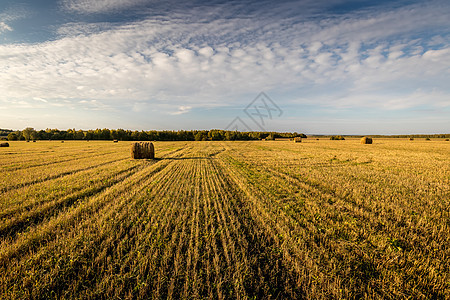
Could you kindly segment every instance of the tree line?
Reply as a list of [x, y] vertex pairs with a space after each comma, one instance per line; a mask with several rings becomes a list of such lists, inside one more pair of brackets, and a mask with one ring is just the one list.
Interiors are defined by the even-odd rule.
[[9, 141], [24, 140], [28, 141], [33, 140], [111, 140], [134, 141], [200, 141], [215, 140], [219, 141], [238, 140], [253, 140], [283, 138], [292, 138], [300, 136], [306, 139], [306, 135], [295, 132], [249, 132], [229, 131], [216, 129], [208, 130], [191, 130], [187, 131], [183, 130], [173, 131], [166, 130], [160, 131], [153, 130], [149, 131], [135, 131], [120, 129], [110, 129], [80, 130], [73, 129], [63, 130], [53, 129], [39, 130], [29, 127], [22, 130], [15, 131], [9, 130], [0, 130], [0, 137], [4, 134]]
[[[158, 131], [154, 130], [148, 131], [136, 131], [120, 129], [110, 129], [80, 130], [73, 129], [63, 130], [54, 129], [36, 130], [30, 127], [28, 127], [23, 130], [0, 129], [0, 139], [13, 141], [20, 140], [112, 140], [135, 141], [195, 141], [218, 140], [258, 140], [262, 139], [271, 140], [277, 138], [290, 138], [299, 137], [306, 138], [306, 134], [294, 132], [249, 132], [229, 131], [216, 129], [208, 130], [191, 130], [187, 131], [183, 130], [173, 131], [168, 130]], [[412, 134], [410, 135], [369, 135], [374, 138], [450, 138], [450, 134]], [[314, 137], [325, 137], [337, 139], [335, 136], [319, 135], [314, 135]], [[363, 137], [358, 135], [345, 135], [341, 138], [348, 137]]]

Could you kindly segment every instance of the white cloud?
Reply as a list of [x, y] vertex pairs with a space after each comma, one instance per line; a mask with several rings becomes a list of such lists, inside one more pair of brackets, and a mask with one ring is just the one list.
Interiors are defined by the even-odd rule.
[[423, 58], [435, 62], [439, 62], [446, 59], [450, 56], [450, 48], [445, 48], [447, 49], [433, 50], [429, 50], [423, 54]]
[[392, 110], [401, 110], [424, 106], [429, 107], [431, 101], [433, 108], [443, 108], [450, 107], [450, 101], [449, 94], [436, 91], [424, 91], [420, 89], [401, 95], [386, 95], [381, 91], [378, 93], [354, 93], [336, 98], [328, 97], [313, 99], [302, 99], [297, 101], [315, 103], [319, 102], [325, 107], [329, 107], [341, 109], [357, 108], [372, 109], [383, 109], [387, 111]]
[[48, 101], [42, 98], [37, 97], [33, 97], [33, 100], [40, 101], [41, 102], [48, 103]]
[[122, 9], [126, 9], [142, 4], [146, 2], [145, 0], [62, 0], [62, 7], [66, 10], [73, 12], [84, 14], [98, 13], [102, 13], [114, 11]]
[[211, 47], [207, 46], [208, 47], [204, 47], [200, 49], [199, 50], [198, 52], [202, 55], [209, 58], [210, 57], [214, 54], [214, 50]]
[[[49, 105], [59, 105], [86, 110], [112, 109], [127, 103], [129, 111], [142, 112], [152, 107], [161, 107], [175, 115], [185, 113], [196, 107], [236, 105], [263, 90], [287, 91], [295, 96], [309, 90], [309, 97], [319, 104], [339, 106], [356, 106], [400, 109], [422, 104], [438, 106], [446, 105], [444, 100], [450, 93], [447, 81], [450, 71], [450, 44], [448, 37], [437, 34], [433, 37], [411, 39], [410, 35], [428, 28], [441, 28], [449, 25], [446, 15], [449, 9], [445, 7], [437, 11], [430, 4], [418, 10], [414, 7], [390, 12], [370, 12], [333, 18], [326, 22], [305, 19], [289, 26], [280, 23], [280, 15], [268, 15], [264, 18], [215, 18], [209, 20], [210, 12], [195, 11], [177, 12], [171, 17], [166, 16], [154, 17], [138, 22], [121, 25], [70, 23], [59, 29], [61, 36], [58, 40], [37, 44], [0, 45], [0, 100], [14, 106], [25, 105], [29, 99], [45, 99]], [[137, 5], [139, 1], [77, 1], [65, 1], [66, 8], [82, 13], [101, 12]], [[199, 15], [200, 22], [189, 20], [188, 15]], [[428, 49], [430, 42], [435, 45], [433, 49]], [[415, 94], [418, 88], [423, 88], [419, 94]]]
[[0, 33], [7, 31], [12, 31], [13, 29], [8, 25], [4, 22], [0, 22]]
[[193, 108], [189, 106], [180, 106], [178, 109], [178, 111], [170, 113], [170, 114], [174, 115], [178, 115], [182, 114], [187, 113]]

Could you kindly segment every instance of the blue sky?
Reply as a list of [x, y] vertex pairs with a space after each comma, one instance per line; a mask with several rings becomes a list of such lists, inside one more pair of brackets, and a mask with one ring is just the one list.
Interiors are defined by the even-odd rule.
[[[39, 129], [52, 128], [66, 129], [119, 128], [143, 130], [158, 129], [225, 129], [237, 117], [253, 130], [261, 129], [244, 110], [251, 102], [258, 113], [267, 117], [263, 127], [267, 130], [328, 134], [379, 134], [450, 133], [450, 1], [346, 1], [340, 0], [256, 1], [244, 0], [222, 1], [96, 0], [16, 1], [0, 0], [0, 128], [22, 129], [29, 126]], [[264, 93], [283, 111], [270, 117], [257, 95]]]

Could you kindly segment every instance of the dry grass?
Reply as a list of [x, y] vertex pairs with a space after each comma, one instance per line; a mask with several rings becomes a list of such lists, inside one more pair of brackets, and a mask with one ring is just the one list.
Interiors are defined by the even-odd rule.
[[156, 142], [160, 160], [129, 160], [129, 143], [113, 145], [109, 142], [43, 142], [32, 144], [12, 142], [12, 148], [0, 154], [0, 299], [67, 299], [80, 298], [137, 299], [195, 298], [366, 299], [448, 299], [450, 295], [450, 230], [449, 226], [450, 172], [450, 143], [380, 139], [372, 147], [361, 147], [358, 139], [348, 139], [344, 144], [323, 140], [319, 143], [305, 139], [300, 148], [291, 142]]

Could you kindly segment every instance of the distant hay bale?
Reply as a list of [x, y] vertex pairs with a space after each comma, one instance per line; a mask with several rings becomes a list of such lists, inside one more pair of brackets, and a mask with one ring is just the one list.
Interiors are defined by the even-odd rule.
[[131, 144], [131, 157], [134, 159], [154, 159], [155, 157], [155, 153], [153, 144], [150, 142], [136, 142]]
[[331, 135], [330, 140], [345, 140], [345, 138], [344, 137], [339, 135], [340, 136], [332, 136]]
[[450, 139], [446, 138], [448, 139], [445, 139], [445, 141], [450, 141]]
[[412, 141], [415, 139], [412, 137], [410, 137], [409, 140]]
[[298, 143], [302, 141], [302, 138], [300, 137], [295, 137], [294, 139], [295, 143]]
[[427, 137], [425, 140], [428, 141], [430, 141], [430, 138]]
[[319, 138], [315, 139], [318, 140], [319, 140]]
[[361, 137], [360, 143], [363, 144], [372, 144], [373, 140], [372, 142], [372, 138], [368, 137], [363, 137], [362, 139]]
[[118, 140], [116, 139], [112, 141], [115, 143], [118, 143]]
[[36, 140], [33, 140], [33, 142], [36, 142]]
[[64, 140], [62, 140], [61, 143], [64, 143]]
[[9, 143], [5, 142], [6, 143], [0, 143], [0, 147], [9, 147]]

